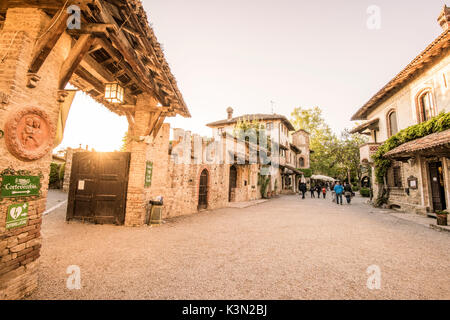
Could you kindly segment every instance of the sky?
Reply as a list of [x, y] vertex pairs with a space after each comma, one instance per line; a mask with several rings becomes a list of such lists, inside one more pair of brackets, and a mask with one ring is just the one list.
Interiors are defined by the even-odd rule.
[[[307, 1], [301, 0], [143, 0], [144, 7], [187, 105], [193, 118], [174, 117], [168, 120], [172, 128], [183, 128], [202, 135], [211, 136], [211, 130], [204, 124], [226, 118], [226, 108], [232, 106], [235, 116], [252, 113], [272, 113], [272, 100], [275, 112], [289, 117], [294, 108], [319, 106], [323, 111], [324, 118], [336, 134], [355, 125], [350, 120], [352, 115], [442, 32], [436, 18], [446, 3], [441, 0], [340, 0]], [[78, 93], [70, 111], [63, 142], [56, 150], [69, 146], [75, 147], [88, 145], [98, 151], [114, 151], [120, 148], [122, 138], [128, 127], [126, 118], [117, 116], [82, 93]], [[379, 21], [370, 6], [377, 6], [380, 11]]]

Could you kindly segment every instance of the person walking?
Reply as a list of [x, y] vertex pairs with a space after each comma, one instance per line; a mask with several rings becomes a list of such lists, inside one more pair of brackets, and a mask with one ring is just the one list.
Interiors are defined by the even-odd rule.
[[315, 189], [311, 184], [310, 191], [311, 198], [315, 198], [314, 191], [315, 193]]
[[344, 187], [344, 194], [346, 198], [347, 204], [350, 204], [351, 202], [351, 198], [353, 195], [353, 191], [350, 184], [348, 183], [346, 183]]
[[334, 190], [334, 186], [337, 184], [334, 182], [333, 183], [330, 187], [331, 192], [332, 196], [332, 202], [336, 202], [336, 194]]
[[339, 181], [335, 184], [334, 190], [336, 194], [336, 202], [339, 206], [339, 201], [342, 206], [343, 197], [342, 196], [344, 189], [340, 183]]
[[327, 188], [325, 185], [322, 189], [323, 200], [324, 199], [326, 199], [327, 189]]
[[300, 183], [300, 189], [299, 187], [301, 194], [302, 192], [302, 199], [305, 199], [305, 194], [307, 190], [306, 184], [304, 183]]
[[322, 189], [320, 185], [317, 185], [315, 189], [317, 194], [317, 197], [320, 198], [321, 189]]

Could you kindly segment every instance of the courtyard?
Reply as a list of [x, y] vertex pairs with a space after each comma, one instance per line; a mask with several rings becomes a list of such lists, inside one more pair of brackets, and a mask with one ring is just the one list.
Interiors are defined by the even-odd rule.
[[[62, 205], [43, 217], [42, 240], [38, 289], [28, 298], [35, 299], [450, 299], [450, 233], [433, 230], [423, 225], [400, 218], [388, 210], [376, 209], [365, 204], [365, 199], [357, 197], [351, 205], [337, 206], [328, 199], [303, 199], [293, 195], [280, 197], [245, 208], [226, 208], [170, 219], [160, 226], [132, 228], [120, 226], [85, 224], [65, 221], [66, 205]], [[70, 290], [66, 288], [67, 268], [72, 265], [79, 266], [81, 273], [81, 289]], [[377, 265], [381, 271], [381, 288], [372, 290], [367, 287], [367, 267]]]

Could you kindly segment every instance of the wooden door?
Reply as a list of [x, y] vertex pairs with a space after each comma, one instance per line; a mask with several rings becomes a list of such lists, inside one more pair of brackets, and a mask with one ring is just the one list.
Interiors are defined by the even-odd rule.
[[433, 211], [442, 210], [446, 210], [445, 191], [444, 184], [442, 162], [433, 162], [429, 163], [430, 183], [432, 198]]
[[208, 205], [207, 201], [208, 199], [208, 178], [209, 180], [208, 173], [208, 172], [205, 168], [200, 175], [199, 188], [199, 192], [198, 209], [206, 209]]
[[230, 168], [229, 185], [229, 202], [234, 201], [234, 195], [235, 189], [237, 185], [237, 169], [235, 166], [231, 166]]
[[81, 152], [73, 155], [68, 207], [66, 219], [86, 220], [96, 223], [101, 223], [123, 225], [125, 218], [126, 198], [127, 192], [130, 157], [130, 153], [111, 153]]

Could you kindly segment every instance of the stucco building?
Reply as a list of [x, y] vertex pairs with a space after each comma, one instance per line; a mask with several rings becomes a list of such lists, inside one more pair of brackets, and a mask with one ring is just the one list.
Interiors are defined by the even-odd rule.
[[270, 157], [270, 161], [273, 165], [270, 169], [270, 174], [271, 178], [270, 185], [270, 190], [277, 194], [282, 193], [298, 192], [299, 181], [304, 178], [303, 172], [298, 169], [304, 169], [309, 168], [309, 133], [304, 130], [295, 131], [295, 129], [291, 123], [285, 116], [277, 114], [248, 114], [236, 117], [233, 117], [233, 110], [230, 106], [227, 110], [227, 118], [207, 124], [208, 127], [212, 128], [213, 136], [218, 136], [225, 132], [232, 135], [238, 122], [247, 121], [256, 121], [260, 123], [264, 126], [266, 134], [274, 146]]
[[[450, 8], [445, 6], [438, 18], [438, 22], [443, 29], [442, 33], [393, 79], [387, 84], [353, 115], [352, 120], [365, 121], [351, 131], [369, 135], [371, 140], [360, 148], [361, 162], [373, 166], [372, 156], [381, 144], [401, 130], [416, 124], [422, 123], [443, 112], [450, 112], [450, 56], [449, 52], [450, 42]], [[393, 161], [386, 175], [386, 179], [388, 194], [388, 206], [423, 213], [446, 209], [450, 203], [450, 132], [446, 131], [432, 134], [423, 138], [408, 142], [388, 152], [385, 156]], [[378, 193], [378, 186], [372, 169], [372, 179], [375, 197]]]

